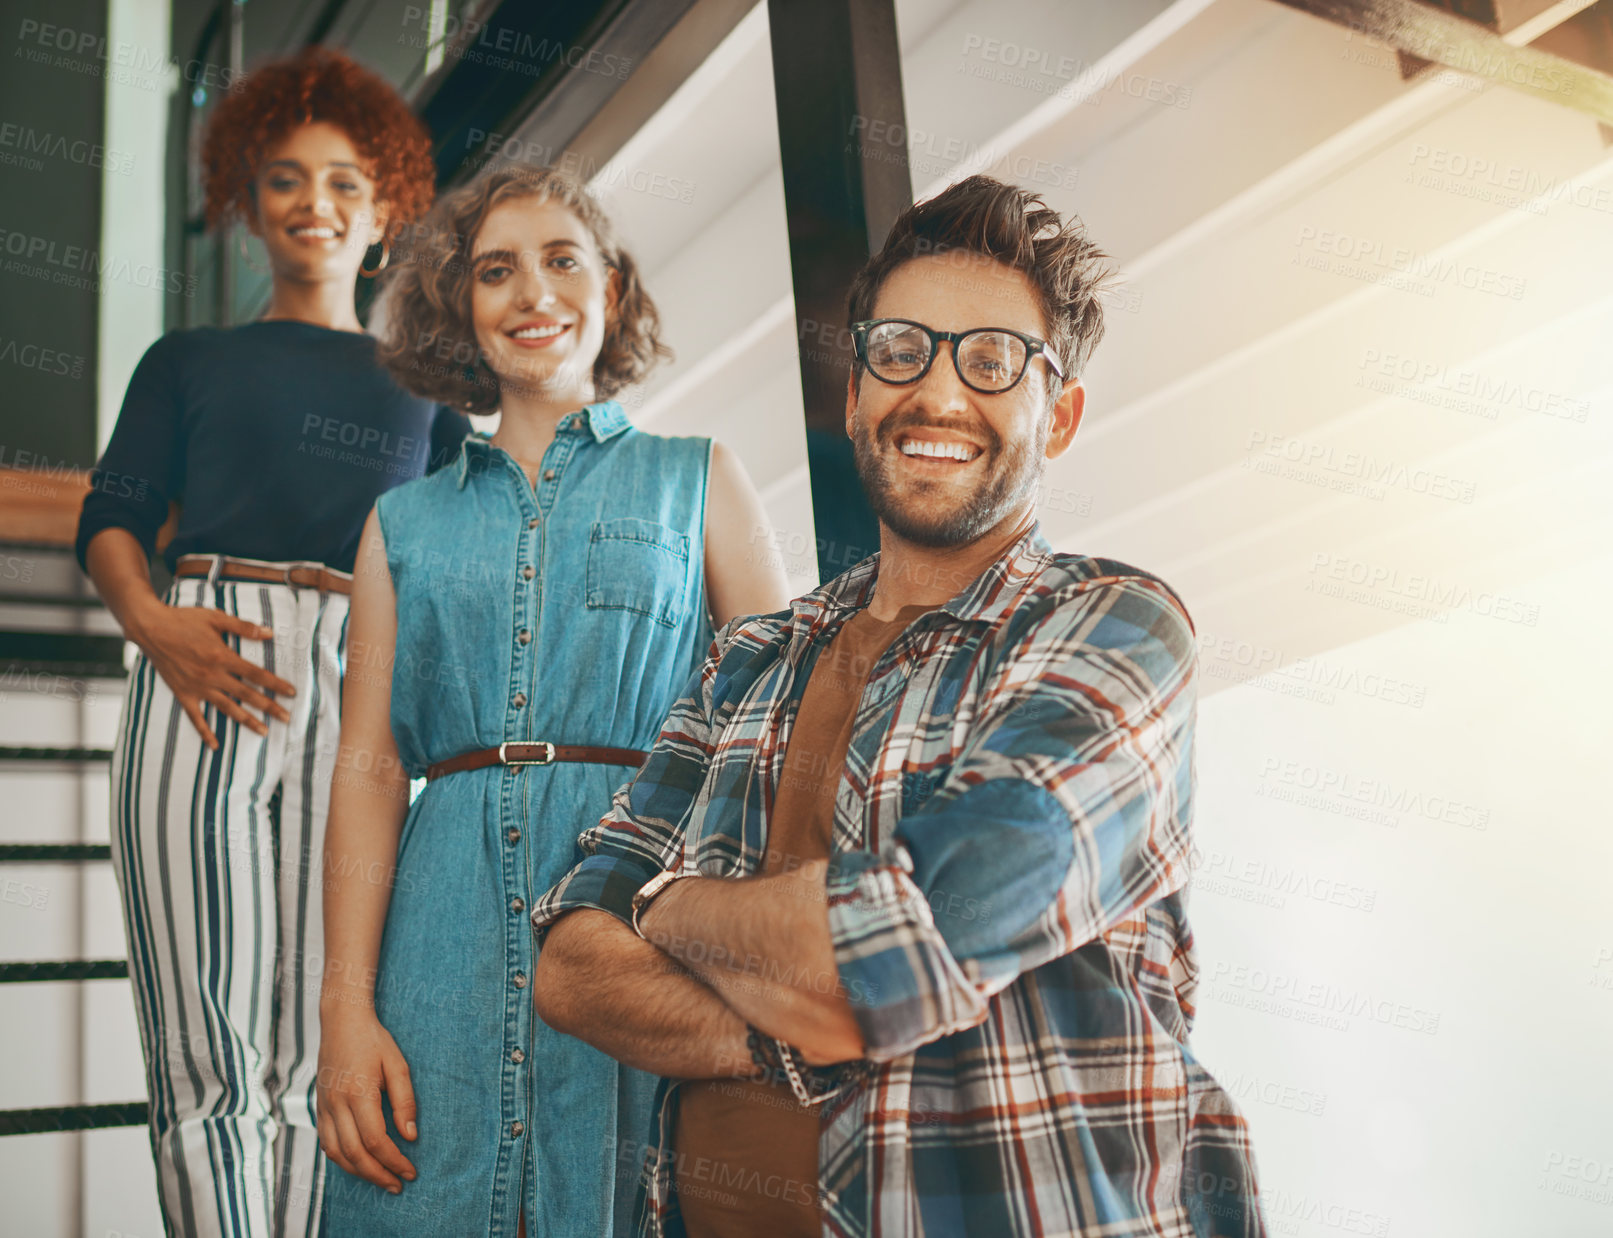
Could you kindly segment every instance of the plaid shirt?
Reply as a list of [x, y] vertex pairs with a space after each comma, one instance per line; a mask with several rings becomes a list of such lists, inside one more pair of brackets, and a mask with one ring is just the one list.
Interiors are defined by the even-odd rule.
[[[818, 1185], [826, 1235], [1263, 1236], [1247, 1127], [1188, 1045], [1197, 969], [1185, 913], [1193, 781], [1194, 641], [1187, 613], [1163, 582], [1115, 561], [1053, 553], [1034, 528], [951, 602], [916, 619], [874, 666], [859, 706], [836, 803], [828, 914], [841, 982], [861, 1028], [872, 1074], [822, 1109]], [[868, 604], [878, 569], [877, 555], [777, 613], [725, 626], [637, 776], [616, 794], [611, 812], [578, 840], [583, 860], [534, 907], [536, 928], [576, 908], [599, 908], [630, 922], [630, 897], [663, 868], [723, 878], [757, 872], [794, 718], [815, 659], [849, 616]], [[664, 1080], [647, 1169], [641, 1234], [683, 1235], [672, 1178], [676, 1082]]]

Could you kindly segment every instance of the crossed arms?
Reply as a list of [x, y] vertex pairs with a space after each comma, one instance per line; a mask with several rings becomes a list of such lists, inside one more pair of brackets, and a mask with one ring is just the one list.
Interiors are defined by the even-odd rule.
[[823, 863], [781, 876], [743, 879], [691, 878], [675, 882], [653, 901], [642, 919], [647, 941], [610, 912], [586, 907], [564, 915], [549, 932], [537, 962], [535, 999], [539, 1016], [557, 1030], [577, 1036], [628, 1065], [673, 1078], [706, 1078], [757, 1074], [746, 1043], [747, 1023], [796, 1046], [810, 1065], [861, 1058], [862, 1042], [850, 1006], [837, 986], [824, 894]]
[[1164, 588], [1149, 580], [1072, 581], [1011, 618], [972, 725], [940, 787], [901, 819], [891, 853], [845, 852], [777, 877], [690, 876], [667, 887], [641, 918], [648, 942], [630, 928], [632, 894], [666, 867], [693, 874], [716, 866], [693, 858], [736, 853], [746, 779], [734, 771], [749, 756], [722, 743], [750, 665], [764, 642], [756, 622], [729, 626], [669, 718], [644, 768], [616, 797], [611, 813], [578, 841], [585, 858], [537, 906], [534, 923], [548, 932], [537, 966], [535, 1001], [545, 1021], [634, 1066], [677, 1079], [750, 1073], [745, 1023], [794, 1046], [813, 1065], [864, 1057], [883, 1062], [986, 1020], [990, 999], [1024, 972], [1078, 948], [1186, 883], [1194, 700], [1193, 638], [1185, 616]]

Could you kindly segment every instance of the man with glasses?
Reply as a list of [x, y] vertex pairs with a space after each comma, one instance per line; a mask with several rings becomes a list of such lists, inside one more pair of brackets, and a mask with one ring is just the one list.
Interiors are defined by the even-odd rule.
[[[666, 1079], [646, 1162], [644, 1235], [919, 1235], [1250, 1236], [1264, 1233], [1244, 1119], [1188, 1047], [1197, 967], [1185, 912], [1193, 783], [1194, 639], [1183, 605], [1159, 579], [1115, 561], [1053, 552], [1038, 530], [1035, 501], [1046, 462], [1068, 450], [1085, 408], [1080, 375], [1102, 333], [1100, 251], [1028, 192], [976, 175], [907, 210], [850, 290], [856, 356], [845, 411], [859, 475], [881, 524], [881, 553], [776, 613], [727, 625], [642, 769], [580, 843], [584, 859], [536, 905], [532, 923], [546, 934], [536, 973], [538, 1011], [554, 1026]], [[638, 1160], [644, 1150], [629, 1138], [619, 1156]]]

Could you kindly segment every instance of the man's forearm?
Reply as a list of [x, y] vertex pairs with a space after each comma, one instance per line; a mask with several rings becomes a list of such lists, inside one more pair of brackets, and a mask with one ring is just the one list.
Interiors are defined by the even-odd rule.
[[672, 1078], [687, 1079], [753, 1077], [758, 1074], [746, 1045], [746, 1022], [706, 984], [608, 913], [585, 909], [566, 914], [549, 929], [536, 966], [534, 1001], [539, 1015], [553, 1028], [582, 1040], [628, 1066]]
[[818, 1064], [854, 1059], [862, 1055], [861, 1034], [839, 978], [828, 921], [821, 861], [780, 876], [742, 879], [690, 878], [675, 882], [651, 902], [640, 921], [646, 937], [705, 981], [734, 1011], [761, 1030], [801, 1049], [808, 1061]]

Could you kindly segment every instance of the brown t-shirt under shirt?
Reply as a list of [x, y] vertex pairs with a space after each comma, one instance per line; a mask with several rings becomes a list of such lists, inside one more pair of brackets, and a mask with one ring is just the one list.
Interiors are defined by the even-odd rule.
[[[675, 1176], [680, 1208], [689, 1238], [818, 1238], [822, 1229], [817, 1197], [819, 1109], [798, 1104], [788, 1087], [744, 1080], [705, 1080], [682, 1083], [673, 1145]], [[836, 795], [860, 699], [874, 665], [910, 622], [930, 607], [912, 605], [887, 622], [876, 621], [866, 609], [849, 619], [814, 663], [792, 731], [771, 816], [761, 873], [771, 875], [793, 870], [806, 861], [827, 859], [831, 852]]]

